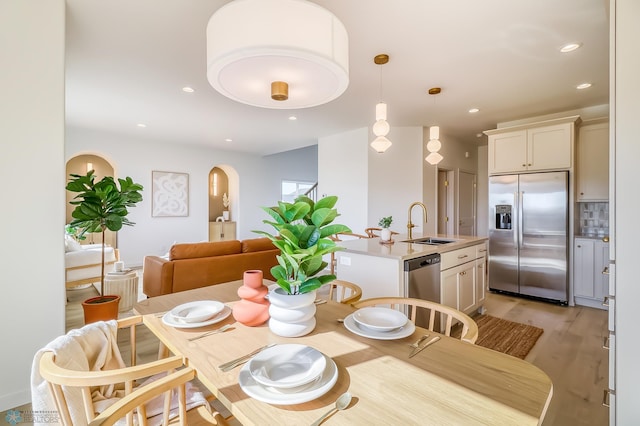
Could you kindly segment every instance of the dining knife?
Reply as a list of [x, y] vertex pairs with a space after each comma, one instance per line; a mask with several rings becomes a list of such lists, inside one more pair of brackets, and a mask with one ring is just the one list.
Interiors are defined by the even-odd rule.
[[225, 372], [229, 371], [238, 366], [246, 362], [254, 356], [266, 349], [275, 346], [275, 343], [273, 343], [262, 347], [250, 353], [218, 366], [221, 371]]
[[439, 339], [440, 341], [440, 336], [437, 336], [430, 340], [422, 346], [416, 348], [412, 350], [413, 351], [409, 354], [409, 358], [411, 358], [432, 344], [436, 343]]

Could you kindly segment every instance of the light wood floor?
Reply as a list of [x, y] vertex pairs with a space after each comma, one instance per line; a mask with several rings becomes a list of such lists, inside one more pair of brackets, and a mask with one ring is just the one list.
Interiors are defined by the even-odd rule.
[[[526, 359], [546, 372], [554, 383], [554, 395], [542, 426], [608, 426], [608, 408], [601, 406], [603, 391], [608, 385], [608, 352], [602, 348], [603, 339], [607, 334], [607, 311], [585, 307], [565, 307], [527, 299], [496, 294], [489, 294], [485, 306], [489, 315], [543, 328], [544, 332]], [[67, 329], [83, 326], [82, 309], [80, 303], [91, 295], [96, 289], [69, 291], [69, 302], [67, 306]], [[138, 337], [139, 342], [144, 342], [139, 349], [139, 363], [155, 359], [157, 355], [157, 339], [142, 330]]]

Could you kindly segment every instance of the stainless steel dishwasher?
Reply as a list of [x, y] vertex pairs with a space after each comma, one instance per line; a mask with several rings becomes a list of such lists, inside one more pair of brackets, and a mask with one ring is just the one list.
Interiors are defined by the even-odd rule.
[[[431, 254], [412, 259], [405, 260], [404, 264], [405, 280], [405, 293], [407, 297], [432, 301], [440, 304], [440, 261], [441, 259], [440, 254]], [[428, 328], [428, 319], [429, 311], [424, 309], [419, 309], [416, 318], [416, 325], [426, 328]], [[435, 315], [436, 323], [433, 330], [439, 330], [440, 315]]]

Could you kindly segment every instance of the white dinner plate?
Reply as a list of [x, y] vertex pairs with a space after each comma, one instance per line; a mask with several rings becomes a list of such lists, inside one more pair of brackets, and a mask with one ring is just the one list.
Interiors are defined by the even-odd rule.
[[408, 319], [404, 313], [394, 309], [382, 307], [364, 307], [355, 312], [353, 315], [354, 320], [360, 325], [375, 331], [388, 332], [401, 327], [407, 323]]
[[190, 323], [184, 322], [175, 318], [171, 313], [172, 312], [167, 312], [162, 318], [163, 323], [170, 326], [177, 328], [196, 328], [206, 326], [217, 323], [227, 318], [232, 312], [231, 308], [225, 305], [222, 311], [212, 318], [202, 322]]
[[323, 354], [325, 358], [325, 368], [322, 374], [315, 380], [299, 387], [289, 388], [276, 388], [268, 386], [264, 386], [256, 381], [250, 372], [248, 363], [244, 365], [239, 374], [239, 384], [241, 388], [247, 395], [260, 401], [272, 404], [281, 405], [301, 404], [319, 398], [330, 390], [336, 383], [338, 376], [338, 369], [334, 361], [330, 358]]
[[202, 300], [185, 303], [177, 306], [170, 311], [175, 319], [183, 322], [192, 323], [200, 323], [212, 318], [223, 310], [225, 306], [222, 302], [211, 300]]
[[326, 366], [326, 360], [323, 354], [314, 348], [300, 344], [279, 344], [261, 352], [250, 360], [248, 364], [250, 372], [254, 380], [263, 385], [279, 388], [291, 388], [301, 386], [312, 381], [322, 374]]
[[390, 340], [401, 339], [409, 336], [415, 332], [415, 326], [411, 321], [407, 321], [403, 326], [394, 330], [382, 332], [373, 330], [367, 327], [361, 326], [355, 321], [352, 314], [349, 314], [344, 320], [343, 324], [349, 331], [360, 336], [380, 340]]

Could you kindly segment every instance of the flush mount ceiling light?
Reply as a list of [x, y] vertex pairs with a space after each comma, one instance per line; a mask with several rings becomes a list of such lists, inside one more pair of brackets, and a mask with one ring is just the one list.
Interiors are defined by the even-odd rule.
[[234, 0], [223, 6], [212, 15], [207, 26], [207, 77], [211, 85], [223, 95], [238, 102], [259, 107], [277, 109], [291, 109], [312, 107], [330, 102], [343, 94], [349, 84], [348, 35], [344, 26], [332, 13], [316, 4], [305, 0]]
[[[387, 105], [383, 102], [379, 102], [376, 106], [376, 121], [373, 126], [372, 130], [376, 138], [370, 145], [377, 153], [384, 153], [392, 144], [386, 137], [390, 130], [390, 127], [387, 121]], [[378, 65], [383, 65], [389, 62], [389, 56], [385, 54], [379, 54], [374, 57], [374, 63]], [[380, 97], [382, 97], [382, 77], [381, 75], [382, 71], [380, 71]]]
[[561, 47], [560, 50], [561, 53], [566, 53], [574, 51], [581, 47], [582, 44], [580, 43], [570, 43]]

